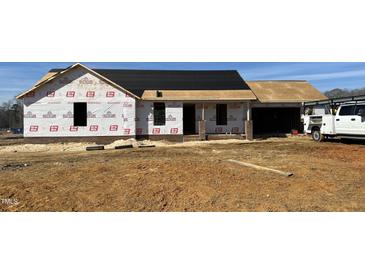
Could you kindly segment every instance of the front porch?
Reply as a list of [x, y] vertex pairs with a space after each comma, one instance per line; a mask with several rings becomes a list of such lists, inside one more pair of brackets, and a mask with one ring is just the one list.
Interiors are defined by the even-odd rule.
[[237, 139], [242, 139], [253, 140], [253, 135], [252, 122], [251, 105], [250, 101], [239, 102], [235, 101], [218, 101], [214, 102], [183, 102], [183, 129], [184, 141], [201, 140]]

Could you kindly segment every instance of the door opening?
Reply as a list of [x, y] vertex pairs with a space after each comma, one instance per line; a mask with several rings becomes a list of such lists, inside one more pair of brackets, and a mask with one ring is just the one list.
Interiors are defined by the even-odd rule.
[[184, 135], [195, 134], [196, 132], [195, 110], [195, 104], [183, 104], [183, 133]]

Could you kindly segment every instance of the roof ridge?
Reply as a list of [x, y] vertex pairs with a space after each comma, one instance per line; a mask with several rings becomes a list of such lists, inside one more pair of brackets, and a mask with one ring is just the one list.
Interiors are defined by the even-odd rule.
[[300, 80], [246, 80], [246, 82], [308, 82], [308, 80], [303, 80], [304, 79]]
[[[240, 73], [236, 70], [187, 70], [183, 69], [179, 70], [159, 69], [114, 69], [96, 68], [90, 68], [95, 71], [101, 70], [106, 71], [129, 71], [134, 72], [132, 71], [139, 72], [231, 72]], [[65, 70], [64, 68], [53, 68], [48, 71], [49, 72], [57, 72]]]

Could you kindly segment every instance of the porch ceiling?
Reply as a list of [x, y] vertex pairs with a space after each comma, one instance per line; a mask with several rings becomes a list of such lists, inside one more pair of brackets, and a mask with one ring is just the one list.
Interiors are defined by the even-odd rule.
[[157, 90], [145, 90], [141, 98], [142, 100], [165, 101], [175, 101], [179, 100], [184, 101], [226, 101], [251, 100], [255, 100], [257, 99], [251, 90], [158, 90], [162, 97], [157, 97]]

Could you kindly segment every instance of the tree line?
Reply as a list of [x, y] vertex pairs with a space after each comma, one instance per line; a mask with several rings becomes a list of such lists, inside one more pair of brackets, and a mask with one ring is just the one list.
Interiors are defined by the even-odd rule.
[[337, 88], [324, 92], [324, 93], [327, 97], [331, 99], [333, 98], [337, 98], [353, 96], [365, 95], [365, 88], [355, 89], [350, 90], [348, 89], [343, 89]]

